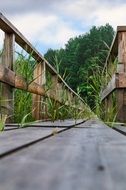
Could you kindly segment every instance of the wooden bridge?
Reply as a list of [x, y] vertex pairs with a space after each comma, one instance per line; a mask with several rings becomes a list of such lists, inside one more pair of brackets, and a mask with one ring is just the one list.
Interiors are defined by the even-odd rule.
[[[116, 125], [114, 128], [110, 128], [97, 118], [92, 119], [86, 116], [84, 119], [69, 119], [62, 121], [43, 121], [35, 122], [24, 128], [19, 128], [19, 124], [13, 123], [13, 119], [9, 119], [4, 131], [0, 135], [0, 189], [3, 190], [57, 190], [71, 190], [75, 189], [82, 190], [125, 190], [126, 172], [126, 132], [125, 127]], [[4, 45], [0, 67], [0, 80], [2, 83], [2, 95], [5, 99], [4, 105], [1, 103], [7, 111], [7, 115], [12, 114], [14, 101], [13, 94], [14, 88], [24, 90], [32, 93], [32, 107], [34, 111], [32, 113], [35, 120], [45, 119], [49, 119], [47, 115], [42, 114], [44, 109], [44, 113], [48, 112], [48, 107], [43, 107], [41, 104], [47, 97], [57, 102], [59, 106], [63, 105], [71, 107], [71, 111], [76, 110], [76, 112], [86, 110], [87, 113], [91, 111], [78, 94], [71, 89], [57, 72], [14, 26], [0, 13], [0, 28], [5, 34]], [[119, 27], [115, 39], [111, 48], [106, 62], [105, 71], [107, 70], [111, 59], [114, 60], [118, 53], [119, 54], [118, 58], [119, 62], [116, 66], [119, 68], [119, 73], [116, 73], [115, 66], [111, 76], [114, 82], [109, 82], [110, 78], [106, 73], [106, 85], [101, 93], [102, 100], [108, 110], [110, 103], [110, 95], [117, 90], [117, 103], [121, 103], [117, 119], [124, 121], [125, 114], [121, 115], [122, 111], [122, 107], [125, 107], [124, 101], [125, 91], [125, 60], [121, 59], [125, 57], [125, 27]], [[38, 63], [34, 71], [34, 80], [29, 82], [22, 76], [17, 75], [13, 68], [14, 62], [14, 45], [16, 41], [26, 52], [30, 53], [37, 62]], [[50, 88], [47, 92], [47, 73], [50, 73], [52, 83]], [[60, 95], [65, 93], [65, 98]]]

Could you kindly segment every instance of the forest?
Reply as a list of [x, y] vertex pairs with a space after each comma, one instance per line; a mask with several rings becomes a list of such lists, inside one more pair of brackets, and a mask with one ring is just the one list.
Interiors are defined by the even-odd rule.
[[105, 26], [101, 26], [99, 27], [93, 26], [90, 30], [90, 31], [82, 35], [80, 35], [74, 38], [68, 39], [70, 40], [66, 43], [64, 48], [58, 49], [56, 50], [52, 49], [48, 49], [44, 56], [48, 61], [48, 62], [54, 66], [59, 74], [63, 77], [73, 90], [75, 90], [86, 102], [93, 110], [95, 110], [97, 102], [97, 97], [95, 96], [99, 96], [99, 94], [101, 86], [101, 78], [100, 76], [104, 66], [107, 55], [115, 33], [113, 28], [111, 25], [107, 24]]

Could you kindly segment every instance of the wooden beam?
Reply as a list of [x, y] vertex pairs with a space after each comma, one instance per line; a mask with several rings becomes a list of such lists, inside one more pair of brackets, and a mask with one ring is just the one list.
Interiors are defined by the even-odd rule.
[[[43, 114], [41, 114], [45, 111], [43, 109], [42, 111], [43, 103], [42, 105], [43, 99], [43, 97], [41, 95], [33, 94], [32, 98], [33, 106], [32, 104], [33, 109], [31, 109], [35, 111], [31, 112], [34, 114], [32, 114], [33, 118], [35, 118], [37, 120], [43, 119]], [[34, 71], [34, 80], [35, 78], [34, 82], [36, 82], [36, 83], [44, 88], [44, 86], [46, 83], [46, 68], [45, 63], [39, 63], [36, 67]]]
[[102, 102], [112, 91], [114, 91], [116, 87], [116, 77], [115, 73], [112, 77], [111, 81], [108, 83], [107, 87], [104, 87], [106, 88], [102, 91], [101, 92], [100, 94]]
[[56, 99], [58, 99], [58, 92], [57, 94], [58, 87], [57, 89], [58, 85], [58, 79], [57, 75], [51, 75], [51, 84], [50, 88], [47, 93], [49, 97], [50, 96], [53, 97], [54, 101]]
[[121, 72], [126, 72], [126, 32], [119, 32], [118, 37], [118, 62], [124, 65], [124, 70]]
[[112, 91], [116, 90], [114, 89], [119, 89], [126, 88], [126, 73], [122, 72], [124, 73], [115, 73], [112, 78], [111, 80], [105, 88], [101, 93], [101, 100], [105, 99], [111, 92], [112, 94]]
[[116, 101], [117, 113], [117, 121], [120, 122], [124, 122], [124, 119], [126, 122], [125, 118], [124, 107], [124, 89], [117, 89], [116, 92], [116, 97], [117, 103]]
[[117, 26], [117, 32], [126, 32], [126, 26]]
[[15, 88], [27, 91], [33, 93], [40, 95], [45, 95], [45, 91], [42, 86], [37, 84], [38, 83], [32, 82], [31, 84], [27, 84], [27, 83], [21, 76], [17, 76], [13, 71], [5, 67], [1, 64], [0, 65], [0, 81], [9, 85]]
[[116, 73], [116, 88], [126, 88], [126, 73], [122, 72], [124, 73]]
[[126, 32], [126, 26], [117, 26], [117, 31], [114, 37], [110, 48], [106, 59], [105, 64], [103, 71], [104, 73], [105, 69], [109, 63], [110, 58], [114, 52], [115, 55], [118, 55], [118, 35], [120, 35], [120, 32]]
[[[14, 48], [15, 42], [15, 38], [14, 34], [11, 34], [5, 33], [4, 46], [2, 58], [2, 64], [3, 62], [5, 66], [10, 69], [13, 70], [14, 57], [14, 53], [15, 49]], [[2, 105], [5, 107], [7, 115], [9, 116], [14, 114], [14, 105], [13, 90], [12, 86], [11, 86], [7, 84], [2, 84], [2, 91], [1, 93], [3, 101], [2, 100]], [[9, 117], [7, 120], [7, 122], [11, 122], [13, 121], [12, 117]]]

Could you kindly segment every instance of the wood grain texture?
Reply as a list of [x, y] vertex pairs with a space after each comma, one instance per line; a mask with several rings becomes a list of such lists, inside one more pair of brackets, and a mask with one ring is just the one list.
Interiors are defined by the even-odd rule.
[[[42, 105], [43, 97], [41, 95], [33, 94], [32, 97], [32, 110], [35, 110], [32, 113], [33, 118], [35, 118], [35, 120], [39, 120], [43, 118], [43, 116], [42, 112], [44, 112]], [[39, 85], [43, 87], [44, 90], [44, 86], [46, 83], [46, 67], [45, 63], [41, 63], [37, 64], [37, 65], [34, 71], [34, 82], [35, 82]]]
[[0, 160], [0, 188], [7, 190], [35, 190], [33, 189], [40, 190], [42, 189], [47, 190], [62, 190], [66, 189], [71, 190], [75, 189], [82, 190], [125, 190], [126, 170], [125, 171], [126, 165], [126, 138], [122, 135], [104, 125], [103, 123], [98, 121], [91, 120], [84, 123], [86, 124], [82, 124], [77, 128], [73, 128], [69, 130], [54, 136], [27, 148], [15, 153]]
[[2, 82], [7, 84], [15, 88], [16, 88], [28, 91], [29, 92], [34, 93], [40, 95], [45, 95], [45, 91], [43, 87], [42, 86], [37, 84], [38, 83], [33, 82], [29, 84], [20, 76], [18, 76], [11, 70], [1, 64], [0, 65], [0, 81], [2, 81]]
[[[19, 127], [19, 124], [9, 124], [11, 125], [6, 124], [6, 127], [4, 132], [0, 134], [0, 159], [2, 155], [20, 148], [24, 146], [24, 147], [28, 144], [35, 143], [33, 142], [44, 140], [42, 139], [62, 131], [65, 129], [69, 129], [69, 128], [82, 123], [85, 121], [80, 119], [78, 120], [68, 120], [51, 122], [52, 121], [44, 122], [36, 122], [33, 124], [26, 125], [29, 127], [23, 128], [16, 128], [15, 130], [15, 127]], [[7, 126], [11, 127], [12, 130], [7, 130], [8, 128]]]
[[122, 73], [116, 73], [116, 88], [126, 88], [126, 73], [124, 72], [120, 72]]
[[[4, 45], [2, 57], [2, 62], [6, 68], [8, 68], [12, 70], [13, 70], [14, 59], [14, 55], [15, 47], [14, 48], [15, 42], [15, 36], [16, 35], [12, 34], [5, 33], [4, 41]], [[7, 84], [2, 84], [2, 93], [1, 95], [3, 99], [2, 104], [6, 110], [6, 113], [8, 116], [13, 115], [14, 105], [13, 95], [13, 91], [12, 86], [11, 86]], [[13, 121], [12, 117], [11, 117], [7, 119], [8, 122], [12, 122]], [[10, 78], [12, 79], [12, 83], [14, 82], [13, 79], [14, 78]], [[4, 77], [6, 77], [6, 72], [5, 75]]]
[[100, 94], [102, 102], [110, 93], [112, 93], [116, 88], [116, 77], [115, 73], [112, 77], [111, 81], [110, 81], [106, 87], [102, 90]]
[[126, 72], [126, 32], [119, 32], [118, 37], [118, 62], [124, 64], [124, 71], [122, 72]]
[[121, 72], [119, 73], [115, 73], [112, 77], [111, 82], [110, 80], [108, 84], [101, 92], [101, 98], [102, 100], [108, 96], [108, 95], [112, 93], [112, 91], [114, 91], [116, 89], [125, 89], [126, 87], [126, 73], [125, 72]]

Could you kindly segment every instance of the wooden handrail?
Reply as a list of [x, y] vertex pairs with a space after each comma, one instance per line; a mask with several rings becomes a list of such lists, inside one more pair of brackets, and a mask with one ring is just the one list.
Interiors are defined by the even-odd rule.
[[76, 92], [72, 90], [62, 78], [57, 72], [48, 62], [32, 45], [18, 30], [2, 13], [0, 13], [0, 29], [7, 33], [13, 33], [15, 35], [15, 39], [16, 43], [20, 45], [27, 53], [32, 54], [32, 56], [38, 63], [41, 62], [39, 63], [45, 62], [46, 65], [48, 70], [54, 75], [57, 75], [58, 76], [58, 80], [62, 82], [66, 88], [70, 91], [76, 96], [83, 102], [85, 101], [76, 93]]
[[111, 58], [112, 53], [117, 55], [118, 53], [118, 33], [121, 32], [125, 32], [126, 30], [126, 26], [117, 26], [117, 28], [116, 33], [114, 37], [111, 45], [107, 56], [103, 70], [104, 73], [105, 69], [107, 66], [109, 62], [110, 56]]

